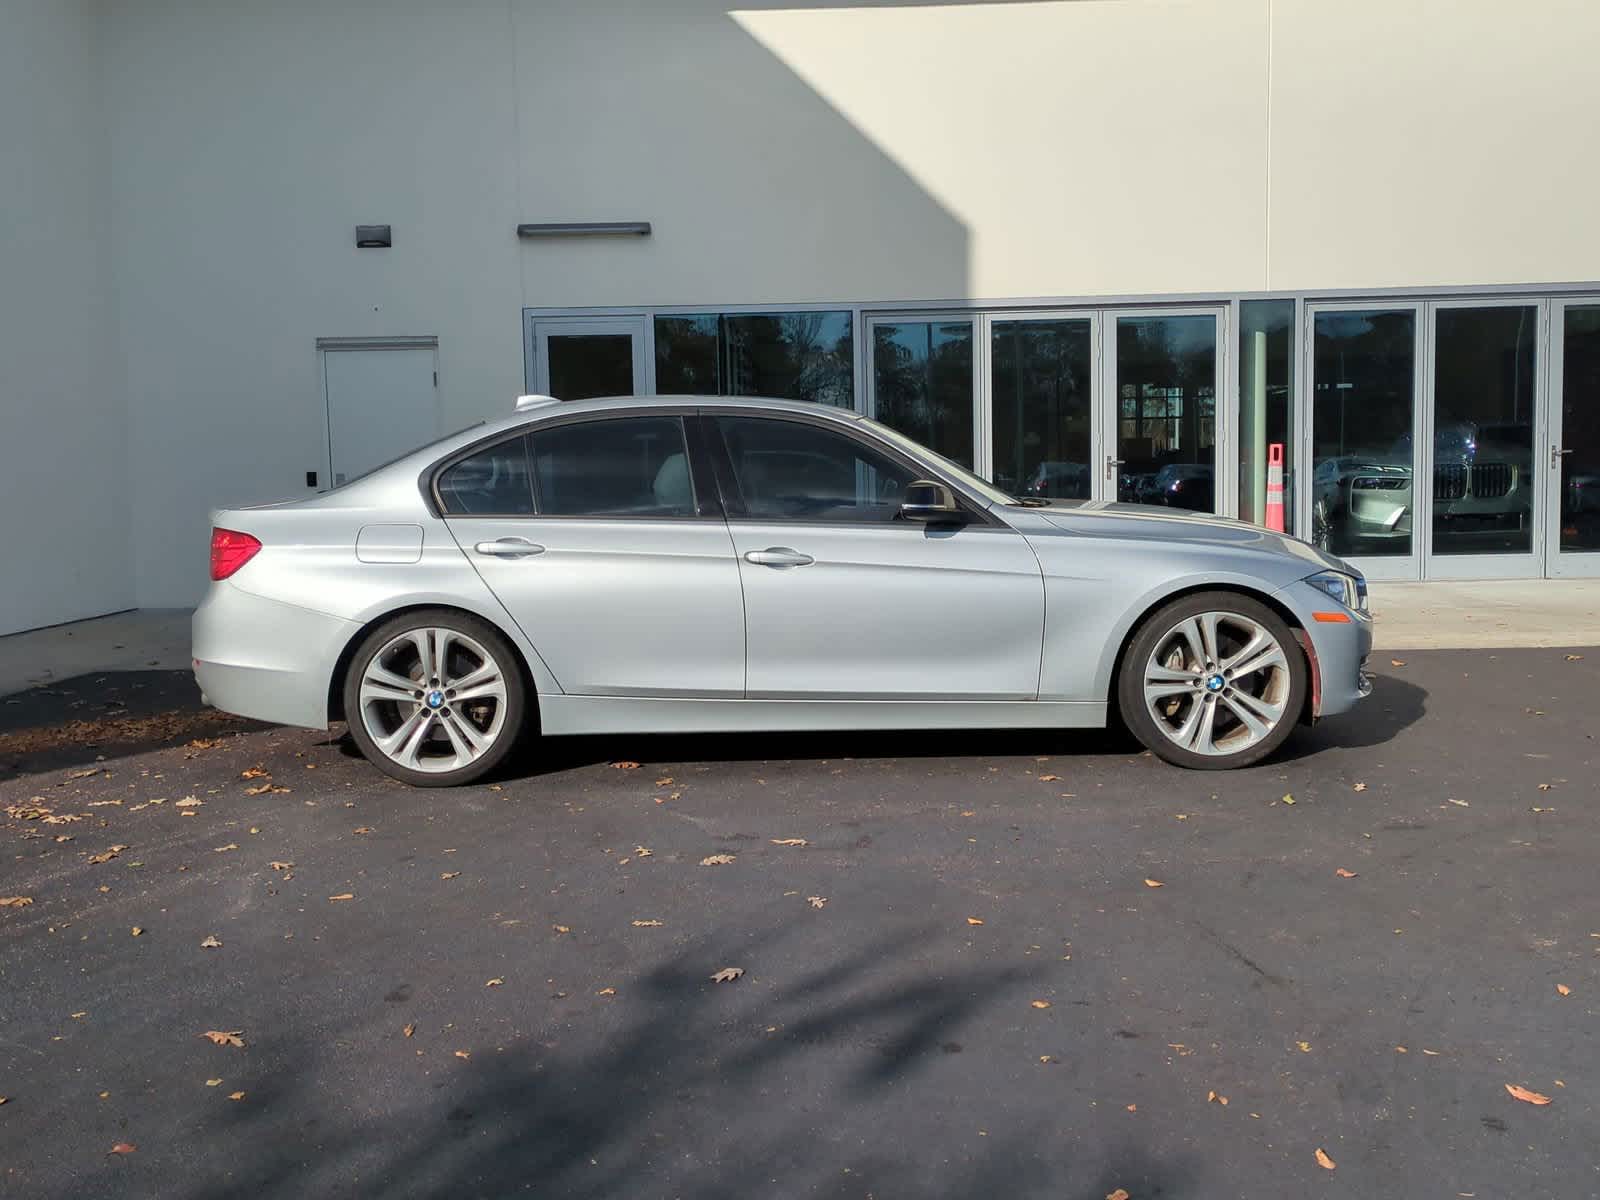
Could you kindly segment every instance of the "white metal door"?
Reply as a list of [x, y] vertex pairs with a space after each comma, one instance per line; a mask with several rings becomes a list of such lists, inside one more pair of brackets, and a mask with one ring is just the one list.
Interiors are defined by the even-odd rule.
[[570, 400], [617, 395], [646, 395], [654, 393], [653, 369], [647, 353], [646, 320], [642, 315], [610, 317], [528, 318], [528, 379], [530, 391]]
[[335, 487], [434, 440], [440, 435], [437, 397], [436, 348], [431, 346], [369, 346], [342, 348], [324, 347], [322, 351], [330, 479]]
[[1549, 340], [1550, 374], [1547, 435], [1536, 447], [1536, 461], [1546, 474], [1546, 558], [1548, 575], [1559, 577], [1600, 577], [1600, 296], [1552, 301]]
[[1105, 310], [1101, 325], [1105, 369], [1101, 372], [1100, 437], [1094, 472], [1097, 499], [1155, 504], [1195, 511], [1222, 513], [1230, 491], [1222, 481], [1218, 463], [1234, 461], [1226, 444], [1229, 429], [1227, 309], [1219, 307]]

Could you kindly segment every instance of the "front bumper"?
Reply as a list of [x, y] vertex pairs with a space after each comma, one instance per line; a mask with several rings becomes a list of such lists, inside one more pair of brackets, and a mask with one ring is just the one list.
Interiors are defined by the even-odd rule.
[[261, 721], [320, 729], [327, 728], [330, 679], [341, 652], [359, 628], [354, 622], [256, 596], [226, 581], [212, 584], [192, 620], [192, 657], [194, 674], [205, 701], [224, 711]]
[[[1274, 597], [1291, 610], [1302, 630], [1312, 669], [1311, 717], [1315, 719], [1348, 711], [1372, 692], [1372, 683], [1364, 671], [1373, 645], [1373, 624], [1370, 615], [1343, 609], [1324, 592], [1303, 581], [1284, 587]], [[1349, 621], [1330, 623], [1316, 620], [1315, 614], [1337, 611], [1348, 615]]]

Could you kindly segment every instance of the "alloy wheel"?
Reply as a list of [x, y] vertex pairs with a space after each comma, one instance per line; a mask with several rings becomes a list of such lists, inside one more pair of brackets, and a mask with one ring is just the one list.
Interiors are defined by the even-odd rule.
[[399, 766], [418, 772], [441, 773], [468, 767], [488, 753], [506, 732], [507, 686], [505, 669], [480, 642], [458, 631], [440, 626], [411, 629], [391, 639], [367, 660], [359, 685], [359, 719], [378, 751]]
[[1286, 717], [1292, 681], [1287, 651], [1273, 634], [1256, 621], [1239, 613], [1210, 611], [1187, 617], [1167, 631], [1157, 642], [1143, 669], [1143, 701], [1160, 732], [1176, 745], [1193, 753], [1211, 756], [1231, 755], [1255, 745], [1270, 735]]

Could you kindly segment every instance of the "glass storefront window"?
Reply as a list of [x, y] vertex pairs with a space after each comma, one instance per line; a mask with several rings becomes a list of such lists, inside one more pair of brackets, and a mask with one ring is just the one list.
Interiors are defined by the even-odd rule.
[[1313, 319], [1313, 412], [1312, 541], [1336, 554], [1406, 556], [1412, 552], [1413, 414], [1415, 383], [1416, 312], [1409, 309], [1316, 312]]
[[1293, 401], [1295, 386], [1294, 323], [1295, 305], [1293, 300], [1250, 300], [1240, 304], [1239, 518], [1261, 525], [1267, 524], [1269, 448], [1278, 446], [1283, 459], [1283, 530], [1294, 533], [1294, 504]]
[[969, 318], [937, 321], [877, 323], [872, 326], [873, 354], [875, 419], [968, 468], [973, 466], [974, 369], [973, 364], [973, 322]]
[[1087, 499], [1091, 495], [1092, 332], [1089, 318], [995, 321], [991, 328], [994, 484], [1010, 494]]
[[1559, 547], [1562, 552], [1600, 551], [1600, 307], [1569, 307], [1564, 315], [1561, 403], [1561, 494]]
[[854, 408], [852, 316], [849, 311], [797, 311], [750, 314], [663, 315], [655, 317], [656, 390], [659, 394], [742, 395], [811, 401], [847, 408]]
[[1215, 465], [1218, 320], [1209, 314], [1118, 318], [1116, 329], [1116, 459], [1120, 461], [1117, 499], [1130, 502], [1158, 504], [1207, 512], [1215, 511]]
[[1473, 308], [1440, 306], [1435, 313], [1432, 552], [1439, 554], [1524, 553], [1532, 552], [1536, 492], [1539, 482], [1533, 469], [1538, 311], [1530, 305]]

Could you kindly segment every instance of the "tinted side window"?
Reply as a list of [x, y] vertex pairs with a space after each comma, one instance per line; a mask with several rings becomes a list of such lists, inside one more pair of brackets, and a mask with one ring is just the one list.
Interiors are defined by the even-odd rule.
[[845, 434], [798, 422], [730, 416], [717, 418], [748, 516], [757, 519], [886, 522], [896, 518], [906, 486], [914, 476], [895, 460]]
[[695, 503], [682, 421], [676, 417], [629, 417], [561, 426], [529, 434], [539, 513], [556, 516], [695, 516]]
[[535, 510], [525, 438], [516, 437], [495, 444], [455, 463], [439, 475], [437, 487], [444, 513], [448, 515], [531, 515]]

